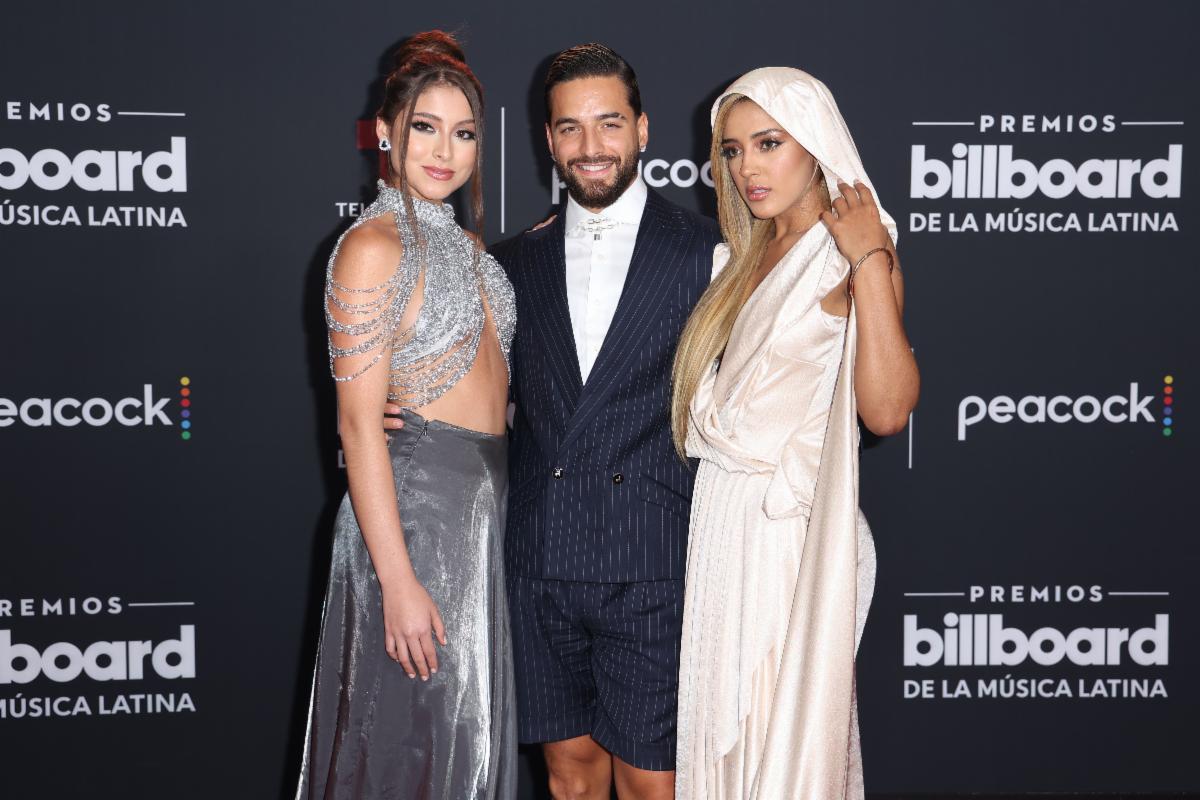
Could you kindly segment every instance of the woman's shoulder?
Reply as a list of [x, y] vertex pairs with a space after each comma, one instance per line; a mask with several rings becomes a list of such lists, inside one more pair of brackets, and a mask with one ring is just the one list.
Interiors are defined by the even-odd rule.
[[362, 222], [348, 230], [340, 242], [333, 267], [340, 282], [348, 284], [377, 283], [387, 279], [395, 270], [403, 256], [404, 248], [395, 226], [380, 218], [373, 218]]

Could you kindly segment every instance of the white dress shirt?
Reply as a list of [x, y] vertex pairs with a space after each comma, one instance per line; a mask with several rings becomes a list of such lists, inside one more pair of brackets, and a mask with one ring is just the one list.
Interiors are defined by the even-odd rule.
[[565, 222], [566, 291], [582, 381], [586, 383], [612, 321], [628, 271], [647, 196], [647, 187], [639, 175], [613, 204], [595, 214], [586, 210], [569, 196], [567, 204]]

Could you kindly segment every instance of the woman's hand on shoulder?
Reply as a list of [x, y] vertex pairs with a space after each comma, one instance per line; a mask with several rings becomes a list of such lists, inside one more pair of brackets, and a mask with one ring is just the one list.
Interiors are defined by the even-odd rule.
[[841, 196], [833, 201], [831, 210], [822, 212], [821, 220], [829, 229], [841, 253], [853, 264], [871, 250], [882, 247], [887, 248], [891, 245], [889, 233], [881, 220], [878, 207], [871, 191], [865, 184], [858, 181], [852, 186], [844, 183], [837, 184]]

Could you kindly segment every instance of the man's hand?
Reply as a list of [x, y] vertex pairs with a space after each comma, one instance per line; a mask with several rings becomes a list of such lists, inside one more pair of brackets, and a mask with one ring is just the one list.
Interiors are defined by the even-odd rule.
[[532, 227], [528, 232], [536, 231], [547, 226], [553, 222], [556, 218], [558, 214], [552, 214], [550, 217]]
[[404, 421], [397, 416], [390, 416], [400, 414], [402, 409], [398, 405], [391, 403], [387, 403], [384, 407], [384, 412], [386, 416], [383, 419], [383, 428], [386, 430], [398, 430], [404, 428]]

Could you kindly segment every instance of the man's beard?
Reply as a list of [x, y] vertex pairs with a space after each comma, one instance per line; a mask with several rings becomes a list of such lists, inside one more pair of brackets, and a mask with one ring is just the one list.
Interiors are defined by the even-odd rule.
[[[598, 158], [581, 157], [573, 159], [565, 164], [555, 161], [558, 173], [566, 185], [569, 194], [578, 203], [586, 208], [605, 208], [613, 204], [636, 178], [638, 167], [638, 151], [635, 149], [626, 154], [624, 158], [618, 159], [614, 157]], [[608, 184], [578, 178], [573, 168], [579, 164], [600, 164], [611, 163], [616, 165], [614, 180]]]

